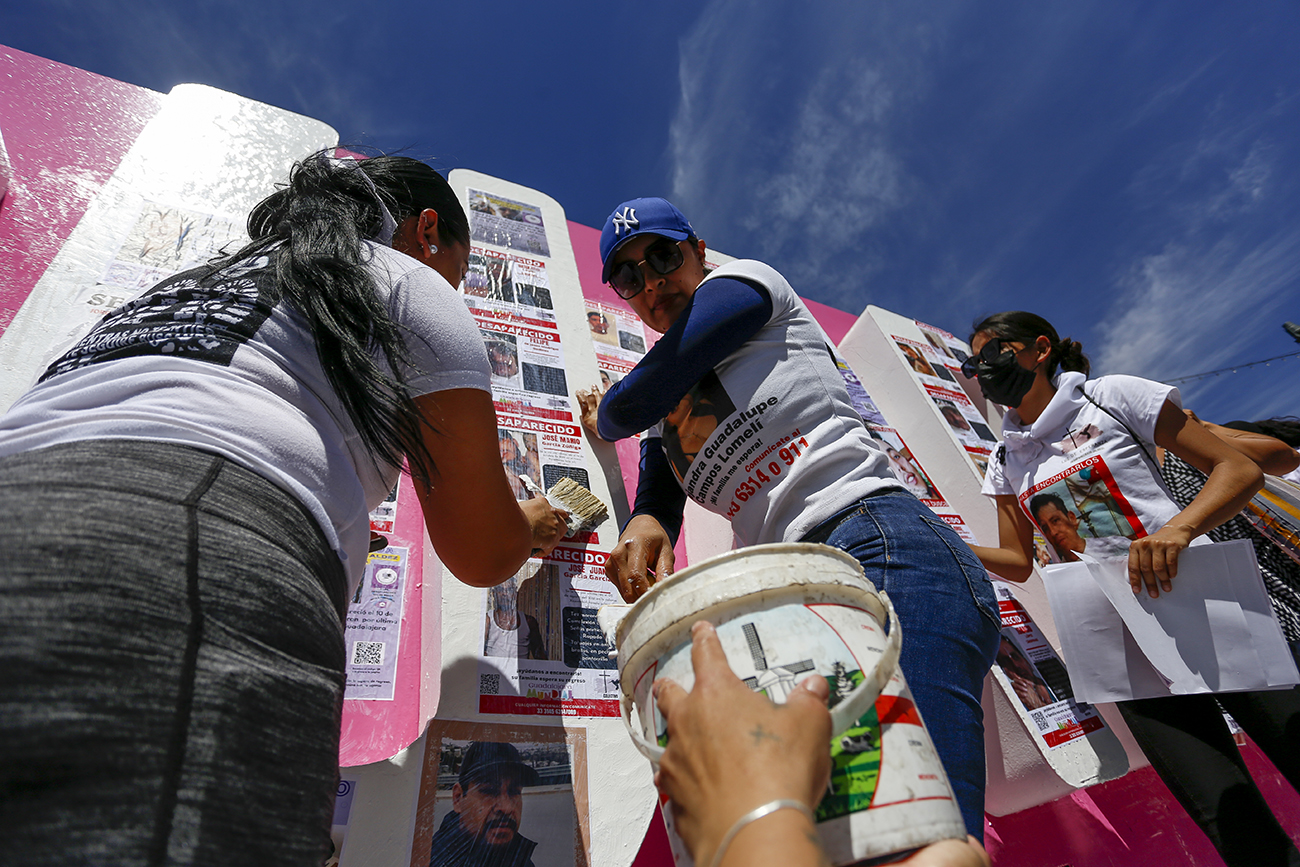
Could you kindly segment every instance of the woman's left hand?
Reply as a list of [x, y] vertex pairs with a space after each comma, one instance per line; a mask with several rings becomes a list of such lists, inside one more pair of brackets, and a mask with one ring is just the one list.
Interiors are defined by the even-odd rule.
[[1177, 576], [1178, 558], [1181, 551], [1188, 547], [1193, 537], [1189, 529], [1168, 524], [1155, 533], [1134, 541], [1129, 550], [1128, 569], [1131, 588], [1134, 594], [1141, 593], [1144, 583], [1151, 598], [1157, 598], [1161, 590], [1167, 593], [1172, 591], [1172, 579]]

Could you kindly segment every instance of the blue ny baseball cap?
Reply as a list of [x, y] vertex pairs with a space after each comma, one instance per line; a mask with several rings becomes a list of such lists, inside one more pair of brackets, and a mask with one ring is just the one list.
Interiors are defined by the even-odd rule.
[[602, 260], [602, 281], [608, 283], [611, 267], [610, 260], [616, 249], [629, 239], [642, 234], [656, 234], [678, 241], [696, 236], [687, 218], [674, 205], [659, 196], [629, 200], [620, 205], [607, 219], [601, 234], [600, 249]]

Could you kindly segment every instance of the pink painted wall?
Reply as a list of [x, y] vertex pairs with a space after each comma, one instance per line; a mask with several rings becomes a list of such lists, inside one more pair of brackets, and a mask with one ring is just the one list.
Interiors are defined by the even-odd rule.
[[0, 205], [0, 329], [2, 333], [84, 213], [87, 206], [113, 172], [144, 126], [160, 110], [161, 94], [1, 46], [0, 48], [0, 124], [12, 169], [9, 190]]

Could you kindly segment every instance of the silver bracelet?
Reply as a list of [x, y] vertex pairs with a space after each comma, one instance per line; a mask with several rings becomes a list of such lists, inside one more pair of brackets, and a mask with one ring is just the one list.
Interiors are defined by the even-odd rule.
[[732, 826], [723, 838], [715, 852], [710, 867], [719, 867], [727, 848], [739, 831], [749, 824], [772, 813], [785, 809], [793, 809], [797, 810], [807, 817], [815, 826], [816, 820], [812, 810], [803, 802], [793, 799], [776, 799], [760, 806], [741, 816]]

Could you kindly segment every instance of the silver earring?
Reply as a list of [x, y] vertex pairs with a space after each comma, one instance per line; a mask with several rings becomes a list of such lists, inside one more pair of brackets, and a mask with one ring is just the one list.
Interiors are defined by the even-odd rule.
[[436, 254], [438, 251], [438, 247], [435, 245], [431, 244], [430, 247], [430, 254]]

